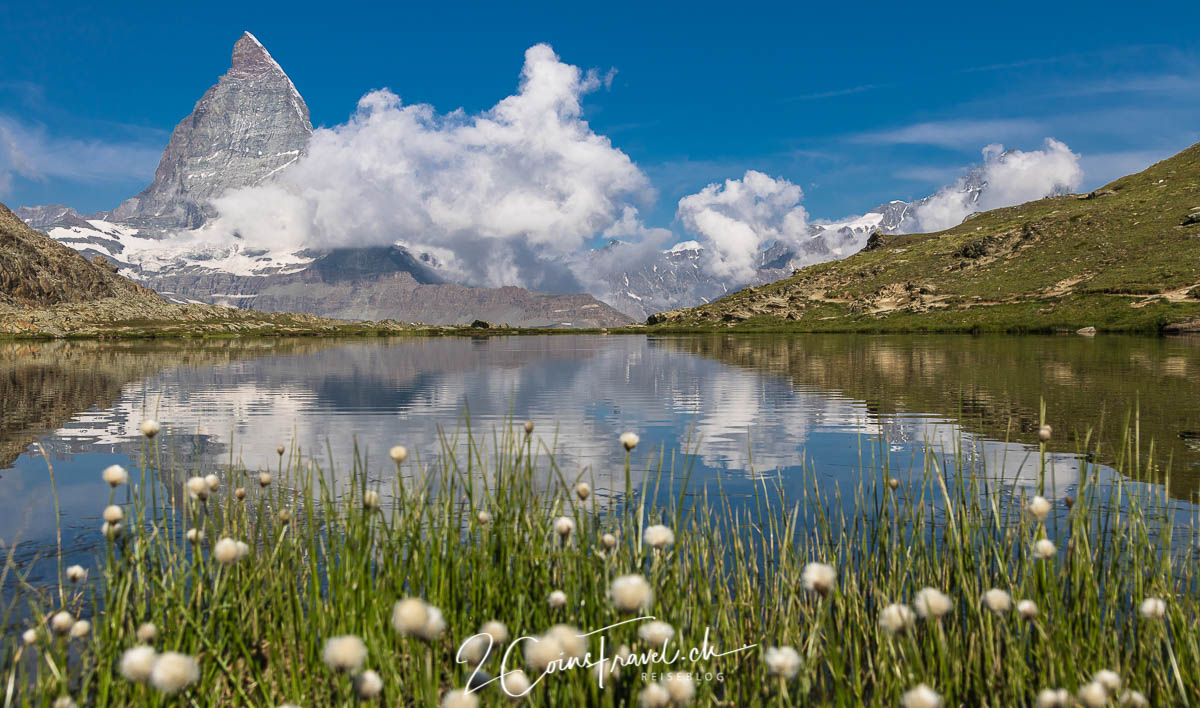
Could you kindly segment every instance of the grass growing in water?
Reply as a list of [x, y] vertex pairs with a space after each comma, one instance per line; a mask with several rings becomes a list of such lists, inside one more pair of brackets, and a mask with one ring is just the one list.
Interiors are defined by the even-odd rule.
[[[922, 466], [897, 479], [885, 465], [864, 469], [848, 490], [848, 505], [806, 465], [798, 482], [759, 478], [754, 499], [738, 504], [717, 485], [688, 495], [687, 472], [678, 481], [653, 454], [643, 458], [635, 437], [614, 441], [614, 464], [623, 457], [628, 504], [615, 505], [564, 475], [529, 426], [479, 441], [468, 434], [459, 453], [422, 466], [398, 446], [382, 483], [358, 459], [339, 478], [310, 459], [280, 450], [278, 469], [162, 485], [144, 471], [103, 475], [122, 514], [107, 511], [105, 557], [91, 587], [68, 568], [55, 604], [31, 608], [29, 632], [5, 639], [3, 665], [7, 705], [83, 705], [444, 705], [452, 708], [512, 701], [497, 680], [467, 692], [506, 671], [503, 688], [539, 705], [983, 705], [1196, 705], [1200, 700], [1197, 588], [1191, 562], [1197, 532], [1170, 519], [1164, 494], [1096, 484], [1098, 468], [1085, 462], [1071, 507], [1002, 494], [984, 474], [945, 475], [946, 468], [968, 469], [960, 454], [926, 450]], [[1136, 450], [1118, 459], [1117, 472], [1131, 472], [1140, 460]], [[706, 641], [719, 655], [693, 659]], [[149, 459], [158, 460], [157, 441], [148, 435]]]

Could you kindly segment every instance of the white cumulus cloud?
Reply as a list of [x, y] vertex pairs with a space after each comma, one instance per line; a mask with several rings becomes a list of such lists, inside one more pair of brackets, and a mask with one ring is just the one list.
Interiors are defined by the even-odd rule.
[[[988, 145], [982, 151], [984, 162], [980, 167], [934, 194], [915, 209], [914, 222], [904, 224], [903, 229], [908, 232], [932, 232], [958, 226], [969, 213], [1015, 205], [1052, 195], [1076, 191], [1082, 183], [1084, 173], [1077, 155], [1065, 144], [1052, 138], [1045, 138], [1043, 149], [1028, 151], [1006, 150], [999, 144]], [[970, 191], [971, 181], [982, 182], [982, 189], [976, 192]]]
[[756, 274], [757, 257], [761, 248], [773, 242], [796, 244], [808, 233], [808, 214], [800, 204], [803, 197], [802, 189], [784, 178], [777, 179], [758, 171], [748, 170], [741, 179], [728, 179], [722, 184], [710, 184], [698, 193], [684, 197], [678, 202], [677, 216], [684, 228], [695, 235], [705, 249], [705, 266], [716, 276], [735, 284], [750, 282]]
[[407, 105], [387, 89], [366, 94], [347, 123], [314, 132], [307, 154], [266, 184], [233, 191], [213, 201], [219, 217], [204, 227], [207, 236], [239, 234], [246, 242], [278, 248], [289, 246], [326, 248], [404, 243], [414, 250], [440, 254], [451, 276], [477, 285], [523, 285], [546, 290], [570, 289], [578, 283], [564, 259], [599, 233], [629, 219], [634, 205], [653, 199], [648, 180], [628, 156], [590, 128], [582, 116], [581, 98], [602, 85], [607, 78], [562, 62], [549, 45], [540, 44], [527, 49], [518, 91], [477, 116], [459, 110], [439, 115], [430, 105]]

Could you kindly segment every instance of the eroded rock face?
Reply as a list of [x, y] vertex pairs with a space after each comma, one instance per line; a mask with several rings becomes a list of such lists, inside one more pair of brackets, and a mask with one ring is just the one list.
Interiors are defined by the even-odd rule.
[[234, 45], [231, 68], [198, 101], [192, 113], [175, 127], [150, 186], [138, 195], [125, 201], [111, 213], [110, 219], [145, 229], [193, 229], [216, 215], [209, 201], [234, 188], [254, 185], [300, 158], [312, 132], [308, 107], [284, 71], [256, 38], [247, 31]]

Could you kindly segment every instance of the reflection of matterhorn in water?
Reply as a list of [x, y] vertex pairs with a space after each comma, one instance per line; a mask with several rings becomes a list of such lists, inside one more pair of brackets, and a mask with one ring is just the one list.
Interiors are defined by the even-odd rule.
[[[624, 488], [616, 437], [630, 429], [644, 437], [637, 464], [644, 472], [651, 449], [663, 448], [668, 455], [696, 454], [701, 482], [717, 473], [744, 478], [793, 470], [806, 458], [833, 479], [856, 477], [860, 452], [868, 462], [887, 451], [893, 470], [920, 475], [920, 452], [925, 444], [951, 458], [959, 445], [966, 464], [986, 463], [989, 475], [1030, 489], [1037, 485], [1037, 459], [1026, 446], [987, 441], [942, 418], [910, 414], [880, 415], [863, 402], [828, 392], [799, 388], [787, 377], [728, 365], [638, 338], [610, 337], [491, 338], [490, 340], [418, 339], [333, 344], [295, 355], [264, 355], [212, 365], [177, 366], [126, 384], [111, 407], [80, 412], [44, 442], [56, 455], [104, 451], [137, 460], [143, 447], [136, 426], [144, 417], [157, 417], [168, 428], [160, 443], [170, 445], [178, 465], [224, 467], [231, 457], [253, 469], [277, 465], [275, 446], [296, 444], [321, 463], [349, 458], [356, 448], [370, 457], [374, 471], [389, 469], [384, 453], [393, 444], [406, 444], [419, 459], [441, 454], [440, 436], [464, 432], [468, 414], [474, 435], [487, 441], [498, 426], [529, 418], [537, 424], [537, 437], [556, 448], [558, 464], [570, 478], [586, 471], [598, 489]], [[1077, 474], [1072, 455], [1053, 455], [1059, 486], [1047, 495], [1059, 495]]]

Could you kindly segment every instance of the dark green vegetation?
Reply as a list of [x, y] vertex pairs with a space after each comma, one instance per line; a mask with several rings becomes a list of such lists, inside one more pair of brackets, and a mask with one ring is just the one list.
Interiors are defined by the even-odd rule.
[[1090, 194], [1055, 197], [975, 215], [957, 227], [934, 234], [873, 236], [866, 249], [846, 259], [804, 268], [791, 277], [766, 286], [747, 288], [708, 305], [654, 315], [649, 322], [661, 329], [683, 330], [719, 327], [806, 331], [887, 332], [1051, 332], [1093, 327], [1100, 331], [1151, 332], [1200, 330], [1200, 144], [1140, 172], [1117, 180]]
[[[509, 425], [482, 443], [466, 433], [443, 442], [470, 463], [374, 465], [373, 475], [359, 459], [335, 473], [292, 450], [270, 477], [225, 468], [215, 480], [158, 483], [209, 470], [133, 474], [108, 497], [124, 517], [89, 585], [69, 583], [65, 569], [20, 621], [9, 604], [0, 669], [17, 705], [43, 705], [68, 694], [82, 705], [358, 705], [351, 677], [364, 669], [379, 672], [382, 694], [369, 699], [374, 705], [475, 706], [447, 697], [468, 682], [472, 667], [456, 661], [461, 645], [486, 622], [503, 621], [516, 648], [503, 665], [504, 641], [480, 667], [491, 676], [521, 667], [534, 678], [542, 674], [541, 642], [559, 662], [571, 655], [595, 662], [624, 646], [645, 655], [657, 644], [621, 620], [652, 615], [673, 628], [666, 655], [683, 650], [678, 662], [626, 667], [600, 687], [592, 670], [576, 667], [546, 676], [526, 699], [536, 705], [634, 706], [667, 671], [709, 675], [671, 705], [897, 705], [904, 693], [924, 683], [951, 705], [1029, 706], [1041, 690], [1056, 689], [1128, 703], [1125, 689], [1143, 693], [1153, 706], [1200, 702], [1200, 612], [1192, 553], [1198, 538], [1193, 520], [1171, 519], [1160, 488], [1121, 484], [1099, 488], [1096, 466], [1085, 465], [1073, 505], [993, 493], [998, 481], [981, 468], [930, 450], [908, 470], [866, 467], [838, 493], [827, 492], [816, 471], [804, 469], [796, 497], [768, 476], [754, 499], [731, 499], [716, 486], [695, 496], [682, 494], [687, 471], [664, 469], [659, 454], [636, 449], [625, 462], [624, 505], [613, 505], [606, 494], [579, 495], [536, 437]], [[197, 671], [143, 684], [121, 677], [122, 655], [139, 644], [196, 659]], [[614, 578], [643, 576], [655, 593], [620, 611], [609, 592]], [[331, 669], [325, 641], [348, 634], [362, 639], [363, 654], [350, 653], [345, 674]], [[444, 622], [397, 620], [393, 603], [410, 596], [439, 609]], [[1146, 461], [1143, 450], [1121, 439], [1118, 470], [1133, 476]], [[145, 446], [144, 466], [174, 458], [157, 438]], [[654, 523], [672, 528], [671, 541], [654, 548], [648, 529]], [[1101, 669], [1123, 684], [1109, 694], [1091, 683]], [[706, 635], [723, 657], [688, 657]], [[493, 683], [479, 692], [489, 706], [506, 700]], [[773, 661], [769, 647], [794, 647], [793, 662]], [[96, 471], [97, 513], [108, 490]], [[69, 630], [80, 615], [92, 618], [86, 630]], [[619, 442], [613, 439], [613, 466], [621, 465]], [[562, 604], [547, 602], [553, 590], [565, 593]], [[970, 474], [947, 478], [951, 465]]]

